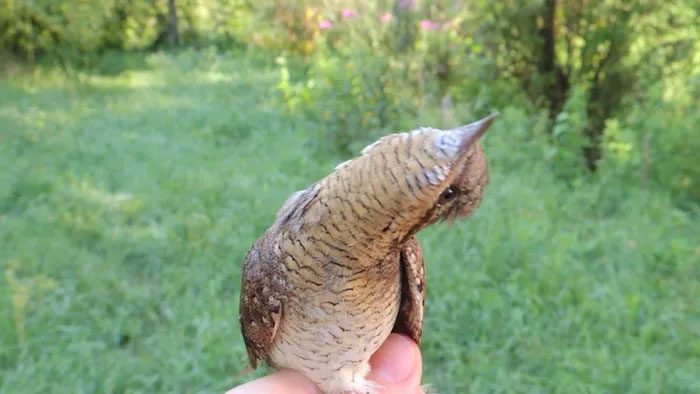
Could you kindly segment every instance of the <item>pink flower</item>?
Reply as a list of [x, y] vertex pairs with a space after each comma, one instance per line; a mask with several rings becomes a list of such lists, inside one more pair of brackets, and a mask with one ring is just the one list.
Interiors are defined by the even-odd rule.
[[414, 8], [415, 4], [415, 0], [400, 0], [398, 4], [398, 9], [403, 11], [406, 10], [413, 8]]
[[322, 30], [326, 30], [331, 29], [333, 25], [331, 21], [326, 19], [322, 20], [321, 20], [319, 24], [319, 28]]
[[440, 24], [436, 22], [430, 20], [424, 19], [425, 20], [421, 20], [420, 25], [421, 29], [425, 30], [429, 30], [432, 31], [437, 30], [440, 28]]
[[353, 18], [357, 15], [355, 11], [350, 9], [343, 9], [341, 14], [343, 18], [348, 19]]
[[389, 12], [386, 12], [379, 17], [381, 23], [388, 23], [393, 19], [393, 15]]

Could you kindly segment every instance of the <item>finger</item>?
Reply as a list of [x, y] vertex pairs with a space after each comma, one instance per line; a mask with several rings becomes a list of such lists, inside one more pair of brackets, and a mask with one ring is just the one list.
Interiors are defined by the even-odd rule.
[[420, 350], [415, 342], [409, 338], [405, 336], [397, 334], [391, 334], [385, 342], [372, 357], [370, 361], [372, 368], [368, 378], [378, 383], [383, 387], [382, 393], [387, 394], [397, 394], [401, 393], [412, 394], [417, 394], [423, 392], [420, 386], [422, 370], [422, 366]]
[[229, 390], [226, 394], [319, 394], [320, 392], [315, 384], [301, 374], [292, 370], [282, 369], [270, 375], [266, 376]]

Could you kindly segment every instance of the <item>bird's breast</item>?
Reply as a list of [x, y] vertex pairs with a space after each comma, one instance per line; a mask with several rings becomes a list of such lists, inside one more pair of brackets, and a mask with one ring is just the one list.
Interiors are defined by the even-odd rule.
[[286, 302], [271, 354], [271, 361], [275, 366], [297, 369], [321, 380], [333, 375], [332, 369], [362, 367], [391, 332], [395, 322], [400, 302], [400, 268], [398, 255], [368, 267], [349, 268], [343, 261], [316, 266], [323, 286], [307, 286], [290, 295], [290, 299]]

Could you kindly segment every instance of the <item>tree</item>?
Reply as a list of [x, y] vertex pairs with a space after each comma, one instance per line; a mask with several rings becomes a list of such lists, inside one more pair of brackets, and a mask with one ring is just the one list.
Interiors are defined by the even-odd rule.
[[541, 2], [489, 2], [484, 36], [490, 55], [494, 58], [501, 75], [517, 80], [536, 106], [547, 109], [552, 123], [557, 119], [569, 97], [573, 85], [580, 85], [586, 93], [586, 106], [587, 123], [584, 129], [585, 144], [581, 149], [589, 170], [595, 170], [602, 151], [602, 139], [605, 123], [620, 107], [625, 96], [634, 90], [637, 76], [631, 65], [624, 62], [630, 48], [630, 43], [634, 33], [633, 16], [646, 12], [641, 2], [594, 0], [588, 1], [545, 0]]
[[169, 44], [173, 46], [179, 46], [180, 42], [178, 27], [178, 22], [177, 11], [175, 3], [175, 0], [168, 0], [168, 28], [167, 26], [168, 38]]

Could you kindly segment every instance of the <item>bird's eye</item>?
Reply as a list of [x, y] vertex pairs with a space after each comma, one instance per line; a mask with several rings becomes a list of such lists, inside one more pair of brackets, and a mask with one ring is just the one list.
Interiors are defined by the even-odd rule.
[[457, 194], [454, 188], [450, 186], [445, 189], [441, 194], [439, 199], [441, 203], [444, 203], [449, 201], [453, 199]]

